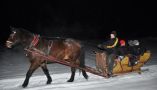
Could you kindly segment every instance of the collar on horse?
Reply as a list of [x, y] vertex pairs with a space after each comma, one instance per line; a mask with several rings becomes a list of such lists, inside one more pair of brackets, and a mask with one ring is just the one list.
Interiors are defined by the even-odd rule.
[[50, 52], [53, 45], [53, 41], [51, 40], [48, 41], [48, 44], [47, 51], [42, 51], [36, 48], [35, 48], [38, 43], [39, 43], [40, 35], [33, 35], [33, 38], [29, 46], [29, 48], [25, 48], [25, 49], [28, 53], [26, 53], [26, 57], [27, 56], [29, 55], [27, 54], [31, 52], [32, 53], [36, 53], [44, 55], [49, 55]]
[[29, 47], [29, 48], [34, 47], [38, 44], [40, 36], [41, 35], [33, 35], [33, 39]]
[[[31, 48], [34, 47], [36, 47], [39, 42], [40, 36], [41, 35], [33, 35], [33, 38], [29, 46], [30, 47], [26, 49], [34, 49], [36, 51], [41, 52], [41, 51], [35, 48]], [[47, 52], [43, 52], [47, 55], [49, 55], [51, 48], [53, 44], [53, 41], [51, 39], [48, 43], [48, 45]]]

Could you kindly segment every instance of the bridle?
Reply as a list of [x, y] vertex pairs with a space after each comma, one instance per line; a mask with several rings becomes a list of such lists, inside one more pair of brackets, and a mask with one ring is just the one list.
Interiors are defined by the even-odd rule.
[[[8, 47], [8, 44], [11, 44], [12, 45], [18, 41], [16, 39], [14, 42], [9, 40], [9, 38], [6, 42]], [[13, 41], [14, 39], [14, 37], [16, 33], [16, 31], [13, 31], [13, 32], [10, 36]]]

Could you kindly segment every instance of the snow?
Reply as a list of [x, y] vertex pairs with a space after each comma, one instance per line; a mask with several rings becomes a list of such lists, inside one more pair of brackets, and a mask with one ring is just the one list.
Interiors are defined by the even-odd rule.
[[[103, 90], [105, 89], [110, 90], [116, 89], [121, 90], [126, 90], [124, 89], [131, 90], [152, 90], [156, 90], [157, 86], [156, 84], [157, 80], [157, 65], [153, 65], [151, 66], [143, 67], [142, 70], [143, 71], [141, 75], [134, 73], [125, 74], [120, 76], [113, 77], [108, 79], [98, 76], [88, 73], [89, 77], [90, 76], [88, 80], [85, 80], [81, 74], [80, 76], [78, 72], [76, 75], [75, 81], [70, 83], [65, 81], [69, 78], [70, 74], [68, 73], [57, 74], [51, 75], [53, 79], [53, 81], [51, 84], [47, 85], [45, 84], [47, 79], [46, 78], [44, 75], [36, 75], [31, 77], [30, 82], [27, 88], [23, 89], [26, 90], [64, 90], [87, 90], [91, 89], [96, 90], [96, 89]], [[6, 79], [0, 80], [0, 86], [1, 90], [21, 90], [22, 88], [21, 84], [23, 83], [24, 77], [20, 78]]]
[[[51, 84], [47, 85], [46, 83], [47, 79], [46, 77], [40, 68], [36, 70], [32, 77], [31, 77], [28, 85], [26, 88], [22, 88], [22, 84], [25, 78], [25, 75], [29, 67], [29, 63], [27, 58], [25, 57], [24, 52], [21, 47], [19, 47], [12, 49], [7, 49], [0, 47], [0, 90], [92, 90], [142, 90], [156, 90], [157, 86], [157, 62], [156, 57], [157, 59], [156, 53], [157, 55], [156, 45], [151, 45], [149, 47], [153, 53], [151, 59], [147, 64], [142, 67], [142, 74], [134, 73], [129, 73], [114, 77], [108, 79], [88, 73], [89, 77], [88, 81], [81, 75], [77, 71], [74, 82], [66, 82], [70, 77], [71, 73], [70, 72], [70, 68], [66, 66], [57, 64], [49, 64], [48, 67], [51, 76], [53, 80]], [[91, 51], [94, 49], [92, 45], [86, 47], [86, 65], [93, 67], [95, 67], [95, 57], [93, 53]], [[148, 43], [154, 43], [152, 42], [148, 41], [150, 42]], [[90, 45], [90, 44], [91, 43], [87, 44]]]

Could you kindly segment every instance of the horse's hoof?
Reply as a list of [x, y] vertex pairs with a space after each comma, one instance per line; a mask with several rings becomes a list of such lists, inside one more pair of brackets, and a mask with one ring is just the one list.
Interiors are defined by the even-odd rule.
[[49, 80], [48, 79], [47, 84], [51, 84], [52, 80]]
[[23, 83], [22, 87], [25, 88], [28, 86], [24, 84]]
[[69, 79], [67, 82], [73, 82], [74, 80]]
[[51, 84], [51, 82], [47, 82], [46, 84]]
[[87, 81], [89, 77], [87, 76], [85, 78]]

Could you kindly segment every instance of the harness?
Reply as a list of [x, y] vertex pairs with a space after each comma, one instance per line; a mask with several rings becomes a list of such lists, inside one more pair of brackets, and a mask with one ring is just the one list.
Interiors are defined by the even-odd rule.
[[29, 48], [35, 47], [38, 43], [39, 41], [40, 35], [34, 35], [33, 39], [30, 45], [29, 44]]
[[[33, 38], [28, 48], [25, 48], [26, 51], [31, 50], [32, 50], [39, 53], [46, 55], [49, 55], [51, 49], [53, 44], [53, 41], [50, 40], [49, 42], [48, 40], [48, 44], [47, 51], [43, 51], [36, 48], [35, 48], [38, 44], [40, 39], [40, 35], [33, 35]], [[27, 53], [26, 56], [28, 56]]]
[[49, 41], [48, 44], [48, 48], [47, 55], [49, 55], [51, 49], [53, 44], [53, 41]]

